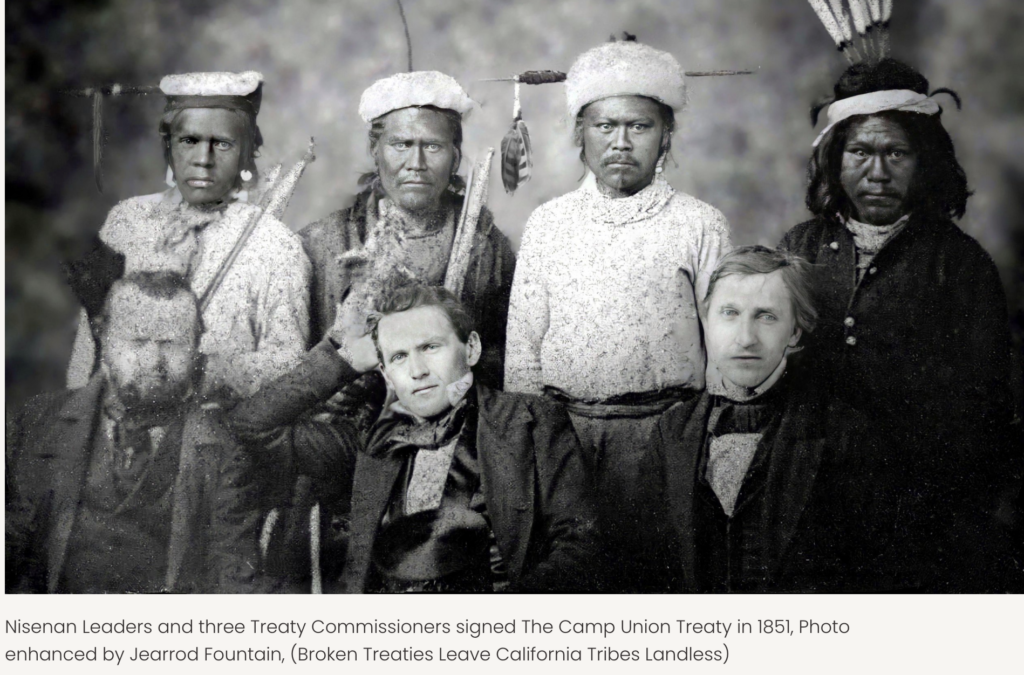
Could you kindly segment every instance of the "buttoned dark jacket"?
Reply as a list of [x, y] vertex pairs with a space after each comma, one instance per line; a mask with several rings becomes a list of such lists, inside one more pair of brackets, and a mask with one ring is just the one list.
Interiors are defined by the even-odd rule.
[[[33, 398], [7, 426], [9, 478], [6, 499], [6, 592], [59, 592], [67, 548], [81, 500], [100, 414], [104, 379], [99, 373], [85, 387]], [[170, 425], [164, 442], [181, 438], [181, 449], [172, 497], [171, 535], [167, 552], [166, 592], [253, 592], [258, 567], [257, 536], [258, 517], [247, 458], [220, 425], [214, 412], [194, 409]], [[116, 552], [111, 553], [111, 565], [117, 564]]]
[[[813, 385], [789, 382], [781, 419], [767, 430], [756, 452], [766, 455], [767, 466], [764, 482], [751, 497], [759, 501], [759, 520], [750, 528], [759, 541], [755, 549], [764, 550], [764, 581], [759, 592], [880, 592], [900, 587], [892, 575], [891, 559], [898, 503], [896, 494], [878, 488], [878, 475], [888, 469], [867, 420], [844, 403], [824, 399]], [[675, 405], [662, 416], [649, 444], [652, 490], [643, 497], [650, 502], [652, 532], [646, 545], [647, 566], [657, 568], [662, 592], [701, 592], [695, 571], [698, 526], [695, 522], [699, 466], [708, 440], [707, 424], [716, 398], [705, 391], [701, 396]]]
[[[908, 561], [928, 576], [944, 564], [934, 558], [941, 549], [966, 561], [957, 571], [940, 573], [946, 579], [923, 583], [935, 590], [985, 590], [996, 587], [990, 579], [967, 580], [967, 576], [995, 565], [983, 555], [1000, 535], [983, 513], [995, 511], [999, 500], [1019, 485], [1020, 447], [1011, 440], [1011, 352], [1005, 295], [994, 262], [978, 243], [948, 219], [912, 214], [906, 226], [879, 251], [859, 284], [856, 279], [856, 250], [852, 234], [837, 220], [818, 218], [798, 225], [784, 236], [781, 246], [817, 265], [814, 278], [820, 325], [808, 339], [805, 363], [830, 381], [832, 393], [867, 415], [891, 441], [887, 450], [909, 466], [904, 488], [917, 505], [906, 509], [913, 523], [910, 546], [921, 550]], [[945, 546], [936, 543], [943, 537], [949, 540]]]
[[[583, 455], [566, 412], [560, 406], [536, 396], [495, 391], [477, 385], [478, 414], [476, 448], [479, 461], [481, 486], [497, 545], [507, 566], [511, 589], [520, 592], [578, 592], [602, 587], [596, 566], [597, 530], [588, 476], [584, 468]], [[359, 593], [364, 592], [372, 562], [372, 553], [381, 520], [407, 455], [377, 452], [386, 443], [389, 426], [379, 425], [370, 439], [367, 452], [359, 453], [352, 489], [352, 519], [348, 555], [337, 591]]]

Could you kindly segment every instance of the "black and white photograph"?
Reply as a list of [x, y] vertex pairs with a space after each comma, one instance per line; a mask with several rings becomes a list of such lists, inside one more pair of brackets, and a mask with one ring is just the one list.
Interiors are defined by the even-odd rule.
[[1010, 0], [222, 0], [17, 0], [6, 4], [6, 295], [5, 594], [1019, 594], [1024, 592], [1024, 4]]

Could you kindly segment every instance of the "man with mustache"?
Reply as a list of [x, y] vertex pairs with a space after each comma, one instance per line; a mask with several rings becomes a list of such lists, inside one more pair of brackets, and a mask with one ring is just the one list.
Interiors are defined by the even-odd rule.
[[[547, 394], [566, 404], [581, 442], [596, 464], [602, 515], [611, 547], [628, 552], [628, 537], [639, 529], [642, 515], [636, 512], [633, 496], [648, 477], [639, 473], [644, 450], [639, 439], [648, 438], [660, 414], [675, 402], [695, 395], [704, 388], [705, 360], [697, 308], [717, 259], [729, 248], [729, 226], [719, 210], [672, 188], [661, 174], [669, 150], [677, 112], [685, 106], [684, 71], [672, 55], [634, 41], [606, 43], [581, 55], [568, 73], [566, 84], [568, 112], [587, 172], [582, 187], [535, 210], [526, 226], [513, 286], [506, 353], [505, 384], [508, 390]], [[627, 588], [632, 576], [624, 571], [622, 581]]]
[[823, 397], [812, 381], [798, 379], [787, 367], [803, 336], [814, 329], [817, 315], [812, 299], [808, 263], [794, 255], [750, 245], [727, 253], [712, 275], [702, 310], [709, 363], [707, 390], [697, 398], [673, 406], [660, 419], [651, 440], [651, 529], [663, 536], [662, 563], [651, 565], [665, 573], [660, 590], [679, 592], [818, 592], [881, 591], [891, 588], [884, 556], [892, 545], [895, 500], [877, 481], [885, 466], [867, 419], [845, 404]]
[[[203, 323], [200, 351], [206, 355], [204, 388], [239, 397], [251, 394], [263, 383], [289, 370], [307, 346], [309, 313], [308, 290], [310, 267], [297, 236], [273, 217], [265, 217], [249, 198], [259, 179], [254, 157], [263, 140], [257, 122], [262, 98], [263, 78], [260, 73], [194, 73], [164, 76], [159, 85], [167, 100], [158, 128], [168, 169], [168, 191], [127, 199], [114, 206], [98, 235], [102, 241], [126, 257], [126, 273], [138, 271], [171, 271], [186, 277], [198, 298], [210, 294], [202, 313]], [[94, 370], [95, 349], [83, 315], [68, 372], [69, 388], [85, 386]], [[212, 283], [252, 218], [261, 219], [215, 290]]]
[[806, 202], [815, 217], [787, 232], [781, 245], [817, 265], [816, 290], [820, 298], [820, 328], [807, 354], [813, 371], [827, 378], [840, 398], [869, 415], [891, 443], [894, 466], [908, 467], [907, 476], [888, 476], [907, 490], [908, 539], [906, 576], [910, 588], [920, 590], [992, 590], [1004, 587], [1009, 578], [992, 556], [1005, 536], [990, 515], [1006, 509], [1017, 484], [1021, 445], [1008, 440], [1013, 410], [1010, 386], [1012, 368], [1006, 301], [996, 265], [978, 242], [955, 225], [952, 219], [963, 217], [971, 191], [925, 77], [909, 66], [889, 58], [851, 66], [837, 82], [826, 126], [814, 143]]
[[[83, 388], [43, 395], [30, 402], [7, 429], [11, 492], [6, 496], [7, 592], [120, 593], [193, 592], [252, 592], [259, 563], [257, 552], [258, 516], [249, 460], [220, 424], [217, 411], [202, 409], [197, 398], [202, 361], [199, 349], [202, 325], [195, 297], [184, 278], [171, 272], [135, 272], [115, 282], [103, 273], [78, 286], [101, 354], [101, 367]], [[99, 252], [93, 267], [104, 266]]]

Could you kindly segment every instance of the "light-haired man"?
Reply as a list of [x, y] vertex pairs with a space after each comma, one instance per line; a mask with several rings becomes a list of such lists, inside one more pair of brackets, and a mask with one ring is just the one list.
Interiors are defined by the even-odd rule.
[[668, 571], [660, 589], [699, 592], [814, 592], [881, 591], [893, 588], [886, 562], [894, 533], [893, 496], [878, 479], [885, 469], [868, 421], [843, 403], [824, 399], [812, 379], [792, 374], [788, 358], [817, 321], [805, 261], [793, 255], [757, 246], [739, 248], [724, 256], [712, 275], [702, 309], [709, 362], [708, 389], [698, 398], [675, 405], [660, 419], [651, 442], [654, 460], [649, 468], [653, 481], [660, 485], [652, 500], [657, 526], [663, 528], [662, 552], [652, 557], [656, 571]]

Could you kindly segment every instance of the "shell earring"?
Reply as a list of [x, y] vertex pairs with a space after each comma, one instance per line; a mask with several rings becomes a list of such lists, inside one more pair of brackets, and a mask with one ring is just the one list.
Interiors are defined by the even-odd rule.
[[252, 172], [248, 170], [242, 170], [240, 173], [240, 177], [243, 182], [248, 182], [252, 180], [253, 176]]
[[664, 156], [661, 156], [657, 161], [655, 169], [655, 173], [660, 174], [663, 172]]
[[166, 173], [165, 182], [168, 186], [172, 188], [176, 187], [176, 183], [172, 166], [168, 165]]

